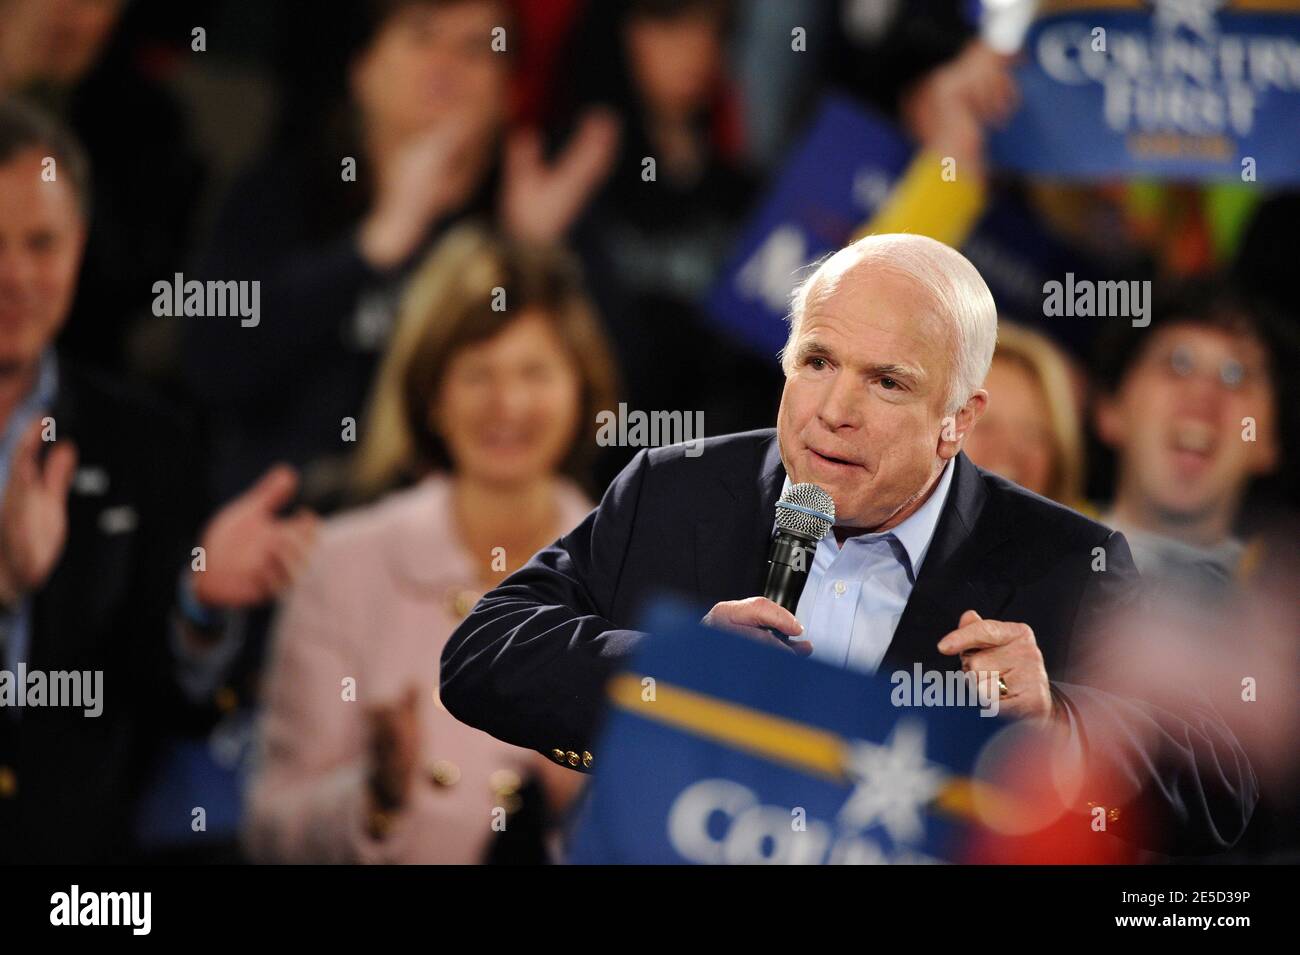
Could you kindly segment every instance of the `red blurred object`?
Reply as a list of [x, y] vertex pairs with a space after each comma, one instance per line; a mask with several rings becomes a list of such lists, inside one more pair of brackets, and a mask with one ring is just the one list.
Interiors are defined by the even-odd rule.
[[553, 94], [557, 60], [584, 5], [583, 0], [516, 0], [514, 6], [522, 34], [522, 40], [518, 48], [519, 60], [512, 81], [512, 117], [520, 124], [544, 127], [553, 117], [549, 114], [556, 104]]
[[745, 145], [743, 119], [740, 99], [733, 85], [725, 77], [720, 83], [712, 114], [712, 139], [722, 157], [729, 162], [735, 163], [742, 157]]
[[1140, 861], [1141, 852], [1108, 832], [1093, 831], [1091, 817], [1069, 814], [1062, 817], [1046, 828], [1024, 836], [1009, 836], [980, 828], [969, 841], [961, 861], [970, 864], [1032, 865], [1087, 865], [1132, 864]]

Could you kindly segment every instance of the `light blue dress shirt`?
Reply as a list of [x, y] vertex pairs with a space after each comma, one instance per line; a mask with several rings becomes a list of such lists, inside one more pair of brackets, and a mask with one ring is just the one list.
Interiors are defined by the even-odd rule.
[[[819, 542], [795, 616], [806, 628], [800, 638], [813, 641], [812, 657], [837, 667], [875, 673], [884, 658], [921, 569], [948, 496], [955, 465], [950, 459], [933, 492], [923, 506], [893, 530], [879, 534], [865, 534], [846, 539], [842, 549], [831, 532]], [[1062, 707], [1055, 720], [1064, 734], [1067, 757], [1083, 760], [1082, 736], [1072, 707]]]
[[[237, 654], [244, 640], [243, 616], [232, 614], [219, 641], [205, 651], [192, 651], [182, 638], [174, 619], [171, 626], [170, 640], [178, 661], [178, 679], [182, 688], [191, 699], [197, 701], [208, 699], [226, 675], [226, 670]], [[32, 388], [20, 401], [0, 435], [0, 500], [4, 494], [19, 441], [33, 420], [49, 412], [55, 402], [59, 389], [59, 368], [55, 352], [49, 348], [40, 359], [37, 376]], [[0, 608], [0, 662], [5, 670], [15, 673], [20, 662], [29, 663], [31, 635], [31, 595], [26, 595], [12, 608]], [[19, 718], [20, 710], [14, 707], [9, 714], [15, 719]]]
[[812, 658], [842, 668], [874, 673], [885, 656], [925, 558], [949, 492], [954, 465], [949, 460], [928, 500], [902, 523], [888, 532], [863, 534], [846, 539], [841, 548], [832, 531], [820, 541], [795, 615], [806, 628], [801, 638], [813, 642]]

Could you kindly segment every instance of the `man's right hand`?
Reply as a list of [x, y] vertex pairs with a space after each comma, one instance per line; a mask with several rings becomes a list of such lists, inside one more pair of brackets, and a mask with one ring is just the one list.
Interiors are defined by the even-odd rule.
[[76, 469], [77, 455], [75, 447], [66, 441], [58, 442], [43, 462], [39, 461], [43, 426], [42, 419], [36, 418], [25, 431], [14, 454], [9, 478], [0, 507], [0, 604], [11, 606], [25, 594], [42, 586], [56, 565], [64, 547], [67, 533], [67, 496]]
[[771, 645], [777, 646], [801, 656], [809, 656], [812, 652], [813, 646], [810, 641], [792, 639], [788, 641], [782, 640], [763, 628], [770, 627], [792, 638], [803, 634], [803, 626], [791, 612], [765, 597], [753, 597], [742, 600], [718, 602], [701, 621], [704, 625], [741, 634]]

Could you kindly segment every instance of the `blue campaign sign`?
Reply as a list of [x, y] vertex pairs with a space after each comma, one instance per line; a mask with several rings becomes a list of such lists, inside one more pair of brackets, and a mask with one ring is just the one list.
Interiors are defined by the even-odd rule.
[[653, 635], [628, 670], [610, 681], [610, 716], [599, 745], [599, 763], [586, 804], [574, 828], [569, 861], [578, 864], [631, 863], [699, 864], [928, 862], [960, 860], [978, 799], [991, 789], [970, 779], [978, 753], [1005, 721], [980, 715], [976, 706], [921, 705], [920, 691], [901, 694], [898, 677], [866, 676], [800, 658], [745, 638], [700, 627], [694, 615], [665, 607], [653, 614], [646, 627]]
[[1094, 3], [1044, 4], [1024, 43], [1025, 62], [1016, 70], [1023, 104], [1005, 129], [990, 140], [991, 158], [1001, 168], [1088, 180], [1139, 175], [1179, 179], [1257, 181], [1272, 185], [1300, 181], [1300, 8], [1293, 0], [1114, 0]]
[[[888, 203], [914, 158], [914, 149], [888, 121], [847, 100], [831, 96], [824, 105], [806, 136], [756, 213], [708, 302], [708, 312], [715, 322], [742, 343], [769, 357], [783, 347], [788, 329], [784, 321], [793, 287], [806, 275], [805, 266], [842, 247]], [[1054, 238], [1015, 195], [996, 189], [985, 198], [983, 209], [960, 247], [982, 273], [1004, 317], [1033, 324], [1043, 324], [1043, 284], [1072, 270], [1081, 275], [1091, 272], [1085, 256]], [[1076, 323], [1043, 329], [1075, 353], [1085, 354], [1095, 324]], [[945, 208], [946, 188], [937, 172], [919, 206]]]
[[842, 96], [827, 97], [743, 236], [708, 303], [708, 312], [720, 326], [767, 355], [775, 354], [784, 344], [787, 330], [784, 322], [791, 292], [804, 266], [835, 250], [885, 202], [910, 159], [912, 149], [888, 123]]

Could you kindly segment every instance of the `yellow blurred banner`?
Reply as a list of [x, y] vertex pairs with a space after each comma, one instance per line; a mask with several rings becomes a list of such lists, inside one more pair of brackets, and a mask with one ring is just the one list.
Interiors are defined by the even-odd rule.
[[974, 176], [961, 177], [959, 169], [953, 169], [951, 179], [945, 179], [945, 158], [923, 149], [914, 158], [877, 214], [855, 233], [854, 240], [870, 234], [891, 233], [909, 233], [927, 236], [959, 248], [966, 240], [985, 208], [987, 191], [985, 185]]

